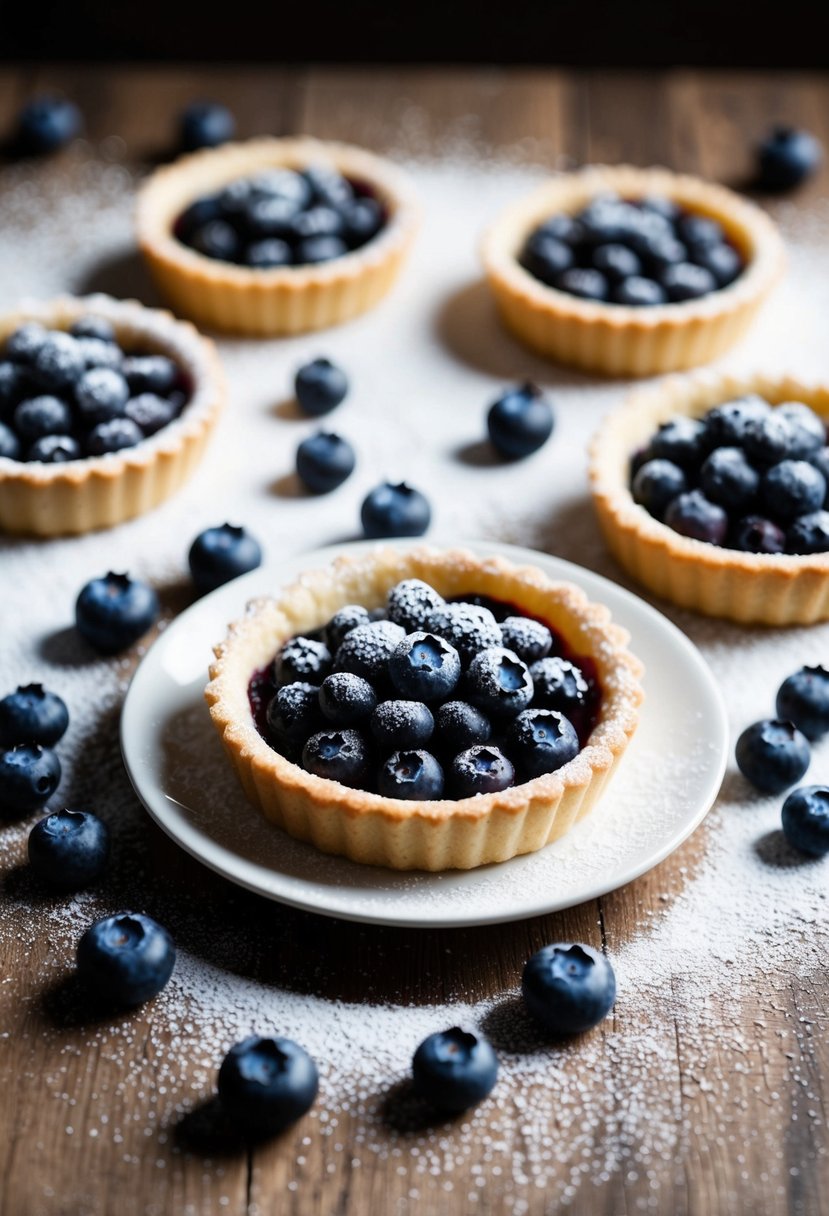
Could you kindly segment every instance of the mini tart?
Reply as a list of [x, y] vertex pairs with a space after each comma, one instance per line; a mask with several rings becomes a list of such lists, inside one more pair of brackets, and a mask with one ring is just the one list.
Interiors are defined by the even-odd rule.
[[[139, 194], [137, 217], [138, 241], [157, 285], [173, 309], [210, 329], [252, 336], [270, 336], [306, 332], [340, 324], [372, 308], [391, 289], [417, 232], [418, 210], [407, 177], [390, 162], [354, 146], [305, 138], [279, 139], [266, 138], [199, 151], [153, 173]], [[313, 164], [329, 164], [348, 179], [366, 184], [387, 210], [385, 227], [363, 247], [325, 264], [257, 270], [208, 258], [178, 241], [172, 231], [177, 218], [191, 202], [232, 182], [272, 167], [305, 168]]]
[[[555, 361], [611, 376], [644, 376], [688, 368], [713, 360], [740, 339], [783, 271], [784, 255], [782, 240], [770, 219], [758, 208], [727, 189], [690, 176], [673, 174], [666, 169], [598, 166], [553, 178], [510, 207], [485, 233], [481, 250], [485, 273], [504, 324], [530, 349]], [[517, 261], [528, 235], [544, 220], [558, 213], [576, 213], [596, 196], [608, 190], [633, 200], [654, 194], [666, 196], [695, 213], [718, 221], [747, 266], [732, 284], [697, 300], [647, 307], [633, 307], [583, 300], [541, 283]]]
[[76, 534], [112, 526], [148, 511], [176, 492], [193, 472], [202, 455], [225, 398], [224, 378], [213, 343], [199, 335], [192, 325], [175, 320], [168, 312], [147, 309], [135, 301], [117, 301], [103, 294], [86, 297], [61, 297], [44, 303], [24, 303], [17, 311], [0, 317], [0, 344], [22, 323], [36, 320], [53, 329], [67, 329], [77, 320], [90, 314], [111, 321], [120, 345], [126, 348], [167, 355], [176, 361], [191, 383], [191, 396], [178, 418], [135, 446], [112, 454], [55, 464], [17, 461], [0, 457], [0, 530], [43, 536]]
[[[635, 731], [642, 694], [640, 663], [627, 649], [628, 634], [610, 621], [608, 609], [591, 602], [572, 584], [553, 582], [532, 566], [514, 566], [499, 558], [482, 559], [462, 550], [441, 551], [424, 546], [406, 550], [379, 546], [358, 557], [340, 559], [328, 568], [310, 572], [272, 598], [254, 601], [217, 650], [206, 692], [211, 717], [249, 800], [275, 825], [328, 853], [343, 855], [355, 861], [394, 868], [432, 870], [467, 869], [537, 850], [563, 834], [594, 807]], [[252, 673], [268, 664], [288, 637], [320, 626], [348, 602], [379, 608], [393, 584], [410, 577], [422, 578], [448, 598], [475, 592], [510, 602], [521, 611], [544, 620], [565, 636], [571, 648], [594, 659], [603, 696], [598, 720], [581, 753], [561, 769], [499, 793], [464, 799], [416, 802], [386, 798], [312, 775], [275, 752], [256, 730], [247, 694]]]
[[786, 625], [809, 624], [829, 618], [829, 555], [751, 554], [687, 538], [667, 527], [634, 502], [629, 488], [631, 455], [650, 440], [660, 424], [679, 415], [701, 417], [712, 407], [754, 392], [773, 405], [799, 400], [829, 419], [829, 386], [803, 383], [791, 377], [719, 375], [701, 372], [693, 376], [669, 378], [657, 387], [632, 393], [625, 405], [605, 420], [591, 444], [590, 478], [595, 509], [608, 547], [627, 572], [651, 591], [686, 609], [747, 624]]

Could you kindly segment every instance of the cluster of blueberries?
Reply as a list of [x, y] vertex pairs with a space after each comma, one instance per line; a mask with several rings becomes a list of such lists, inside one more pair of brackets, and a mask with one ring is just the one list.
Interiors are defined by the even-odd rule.
[[709, 409], [703, 418], [679, 416], [661, 425], [644, 449], [633, 456], [631, 490], [635, 501], [676, 532], [694, 539], [755, 554], [805, 554], [829, 552], [829, 450], [826, 426], [822, 418], [802, 402], [792, 402], [773, 407], [759, 396], [751, 395]]
[[252, 677], [251, 696], [262, 732], [274, 748], [312, 773], [354, 788], [376, 789], [382, 796], [412, 800], [467, 797], [499, 791], [558, 768], [575, 757], [594, 724], [601, 692], [588, 660], [568, 656], [563, 641], [544, 624], [492, 601], [448, 602], [422, 579], [406, 579], [389, 590], [386, 607], [373, 613], [359, 605], [346, 605], [318, 632], [289, 639], [280, 649], [269, 669]]
[[176, 419], [189, 398], [190, 388], [175, 361], [161, 354], [126, 353], [119, 345], [112, 325], [106, 319], [89, 315], [74, 322], [69, 331], [50, 330], [38, 322], [27, 322], [9, 335], [0, 353], [0, 457], [52, 464], [100, 456], [136, 445]]

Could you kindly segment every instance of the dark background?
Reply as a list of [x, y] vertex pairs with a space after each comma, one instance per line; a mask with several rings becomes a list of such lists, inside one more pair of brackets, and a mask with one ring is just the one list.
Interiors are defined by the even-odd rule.
[[352, 62], [497, 63], [648, 67], [670, 66], [829, 67], [824, 30], [829, 21], [827, 0], [755, 1], [723, 0], [419, 0], [205, 0], [0, 0], [0, 59], [9, 62], [49, 60], [174, 60], [348, 63]]

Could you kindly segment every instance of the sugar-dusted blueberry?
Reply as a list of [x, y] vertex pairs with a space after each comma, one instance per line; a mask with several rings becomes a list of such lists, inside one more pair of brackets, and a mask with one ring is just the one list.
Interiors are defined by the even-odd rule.
[[377, 705], [377, 696], [371, 684], [361, 677], [348, 672], [337, 672], [329, 675], [323, 681], [319, 693], [319, 705], [326, 719], [334, 725], [343, 727], [357, 725], [370, 717]]
[[34, 372], [41, 385], [49, 392], [57, 393], [68, 390], [74, 386], [86, 370], [86, 366], [83, 351], [77, 339], [66, 333], [58, 331], [50, 331], [38, 348], [34, 360]]
[[332, 656], [325, 643], [314, 638], [296, 636], [285, 642], [275, 657], [273, 664], [274, 678], [278, 687], [297, 682], [307, 682], [320, 685], [330, 672], [332, 664]]
[[317, 238], [341, 238], [344, 232], [344, 220], [338, 209], [325, 205], [316, 205], [297, 213], [291, 223], [291, 234], [294, 239], [302, 240]]
[[260, 566], [262, 561], [262, 550], [257, 540], [242, 526], [226, 523], [205, 529], [193, 540], [188, 553], [188, 564], [193, 581], [198, 591], [204, 594]]
[[465, 682], [465, 688], [468, 698], [488, 715], [499, 717], [514, 717], [527, 707], [533, 696], [533, 682], [527, 667], [515, 653], [501, 646], [481, 650], [470, 663]]
[[730, 285], [739, 276], [743, 269], [743, 261], [740, 255], [734, 247], [725, 242], [705, 246], [695, 251], [695, 262], [710, 273], [716, 281], [717, 286], [721, 289]]
[[817, 741], [829, 732], [829, 670], [820, 665], [802, 667], [784, 680], [776, 695], [776, 711], [780, 718], [790, 721], [811, 741]]
[[749, 425], [766, 418], [772, 413], [772, 407], [765, 400], [753, 393], [744, 397], [724, 403], [709, 410], [703, 421], [706, 446], [711, 449], [721, 447], [742, 446], [746, 431]]
[[86, 314], [72, 323], [69, 331], [75, 338], [88, 338], [111, 344], [116, 343], [116, 333], [113, 324], [104, 317], [93, 314]]
[[558, 276], [555, 283], [557, 289], [581, 299], [602, 302], [608, 299], [610, 291], [608, 280], [600, 271], [590, 268], [583, 268], [576, 267], [564, 271]]
[[0, 752], [0, 815], [13, 815], [24, 814], [43, 806], [58, 788], [61, 776], [61, 766], [57, 754], [49, 748], [33, 743], [21, 743]]
[[21, 446], [18, 437], [13, 429], [0, 420], [0, 458], [4, 458], [18, 461], [21, 457]]
[[314, 775], [332, 780], [344, 785], [357, 788], [363, 784], [369, 760], [368, 748], [364, 737], [358, 730], [345, 728], [324, 730], [310, 737], [302, 750], [302, 766]]
[[222, 1063], [218, 1077], [218, 1092], [221, 1105], [231, 1119], [245, 1131], [258, 1137], [275, 1134], [294, 1124], [311, 1108], [318, 1092], [318, 1070], [312, 1058], [299, 1044], [287, 1038], [255, 1035], [231, 1046]]
[[521, 459], [533, 453], [546, 443], [554, 429], [554, 415], [551, 403], [539, 387], [529, 382], [508, 391], [495, 401], [489, 409], [487, 416], [487, 428], [490, 439], [499, 454], [509, 459]]
[[359, 626], [370, 623], [369, 611], [361, 605], [351, 604], [338, 609], [326, 625], [324, 630], [326, 643], [333, 656], [349, 632]]
[[295, 247], [295, 260], [298, 265], [314, 265], [329, 262], [345, 255], [348, 251], [348, 247], [342, 237], [331, 235], [313, 235], [300, 240]]
[[554, 643], [553, 636], [549, 628], [541, 622], [525, 616], [507, 616], [500, 624], [502, 644], [517, 654], [522, 661], [529, 665], [550, 654]]
[[597, 245], [592, 251], [591, 260], [593, 268], [602, 272], [613, 284], [617, 284], [625, 279], [642, 274], [642, 264], [636, 253], [626, 245], [620, 244]]
[[733, 529], [733, 544], [735, 549], [745, 552], [760, 554], [783, 553], [786, 547], [786, 534], [775, 522], [756, 514], [739, 519]]
[[787, 454], [791, 459], [809, 459], [827, 443], [827, 430], [825, 421], [817, 413], [804, 403], [796, 402], [786, 402], [776, 407], [777, 417], [783, 417], [790, 424], [792, 433]]
[[67, 403], [57, 396], [45, 394], [22, 401], [15, 409], [13, 418], [14, 428], [19, 438], [26, 444], [31, 444], [43, 437], [54, 434], [66, 434], [71, 431], [73, 422], [71, 410]]
[[443, 700], [452, 694], [461, 676], [461, 662], [457, 650], [443, 639], [434, 634], [422, 631], [416, 631], [406, 636], [395, 648], [389, 659], [389, 675], [396, 690], [403, 698], [427, 702]]
[[139, 426], [128, 417], [115, 417], [99, 423], [89, 432], [86, 441], [86, 453], [91, 456], [102, 456], [133, 447], [142, 441], [144, 436]]
[[174, 360], [162, 355], [148, 355], [125, 357], [122, 370], [132, 396], [147, 392], [167, 397], [176, 387], [179, 380], [179, 371]]
[[27, 396], [30, 386], [30, 381], [24, 367], [7, 359], [0, 359], [0, 417], [7, 417], [17, 404]]
[[541, 229], [537, 229], [527, 239], [520, 257], [520, 263], [533, 277], [549, 286], [555, 286], [558, 278], [563, 272], [571, 269], [575, 264], [575, 255], [572, 247], [552, 234]]
[[31, 99], [23, 107], [18, 115], [16, 136], [18, 149], [26, 155], [46, 155], [64, 147], [80, 135], [83, 125], [81, 113], [77, 105], [67, 98], [54, 94], [42, 94]]
[[451, 762], [448, 779], [453, 798], [464, 798], [493, 793], [507, 789], [515, 784], [515, 770], [513, 764], [500, 748], [490, 744], [476, 744], [455, 755]]
[[810, 761], [810, 748], [806, 737], [792, 722], [781, 719], [764, 719], [753, 724], [744, 730], [738, 738], [735, 751], [736, 760], [740, 770], [749, 782], [764, 793], [778, 794], [798, 782], [808, 769]]
[[68, 709], [62, 698], [39, 683], [20, 686], [0, 701], [0, 746], [7, 747], [20, 743], [35, 743], [50, 747], [54, 746], [65, 733], [69, 723]]
[[645, 239], [640, 239], [638, 243], [640, 252], [649, 275], [659, 277], [667, 268], [687, 261], [688, 251], [685, 245], [670, 233], [659, 233], [650, 235]]
[[418, 1046], [412, 1061], [413, 1089], [418, 1096], [436, 1108], [458, 1115], [478, 1104], [490, 1094], [496, 1084], [498, 1073], [498, 1058], [491, 1044], [482, 1036], [457, 1027], [431, 1034]]
[[356, 456], [352, 445], [345, 439], [334, 433], [321, 431], [303, 440], [299, 445], [296, 454], [296, 469], [298, 477], [305, 487], [313, 493], [322, 494], [330, 492], [339, 487], [353, 472], [356, 462]]
[[[263, 195], [255, 192], [244, 209], [244, 226], [254, 245], [261, 244], [266, 240], [278, 240], [287, 252], [287, 264], [293, 259], [287, 238], [291, 235], [293, 222], [297, 216], [299, 208], [296, 201], [281, 195], [267, 194]], [[248, 262], [250, 259], [251, 244], [248, 248]]]
[[455, 754], [478, 744], [486, 743], [491, 736], [492, 728], [489, 720], [481, 710], [466, 701], [455, 700], [446, 702], [436, 710], [437, 731], [441, 746], [447, 753]]
[[252, 242], [246, 246], [244, 253], [244, 260], [246, 265], [252, 268], [262, 270], [273, 269], [293, 265], [293, 255], [290, 245], [285, 241], [276, 237], [269, 237]]
[[463, 666], [468, 666], [480, 651], [502, 645], [501, 630], [492, 612], [487, 608], [478, 604], [463, 602], [447, 602], [434, 610], [429, 619], [428, 630], [445, 639], [458, 651]]
[[239, 258], [242, 252], [242, 245], [238, 234], [234, 226], [226, 220], [221, 218], [211, 220], [194, 231], [188, 243], [199, 253], [210, 259], [233, 262]]
[[613, 968], [606, 957], [589, 945], [565, 942], [545, 946], [530, 958], [525, 965], [522, 978], [522, 996], [529, 1013], [552, 1035], [569, 1035], [582, 1033], [594, 1027], [606, 1017], [615, 1002], [616, 982]]
[[666, 268], [661, 274], [661, 282], [670, 302], [677, 303], [695, 300], [709, 294], [717, 289], [717, 282], [713, 274], [704, 267], [691, 262], [681, 262]]
[[409, 578], [401, 581], [393, 586], [388, 593], [387, 602], [388, 619], [401, 626], [407, 633], [428, 629], [432, 613], [443, 607], [445, 602], [441, 594], [423, 580], [416, 578]]
[[282, 745], [302, 743], [323, 727], [324, 723], [319, 702], [320, 685], [304, 681], [298, 681], [283, 685], [269, 701], [266, 713], [268, 727], [275, 740]]
[[365, 498], [361, 506], [361, 522], [365, 536], [370, 539], [420, 536], [427, 531], [431, 522], [431, 508], [427, 499], [420, 491], [405, 482], [397, 483], [386, 482], [375, 487]]
[[404, 749], [394, 753], [381, 765], [377, 775], [377, 791], [384, 797], [416, 801], [441, 799], [444, 792], [444, 773], [439, 763], [432, 753], [423, 749]]
[[79, 443], [72, 435], [46, 435], [35, 441], [28, 449], [26, 453], [26, 460], [48, 464], [58, 464], [81, 459], [83, 454]]
[[130, 646], [149, 630], [160, 612], [158, 596], [152, 587], [125, 574], [109, 572], [105, 576], [93, 579], [80, 590], [75, 607], [75, 622], [79, 633], [94, 648], [104, 654], [116, 653]]
[[109, 855], [109, 834], [105, 824], [91, 812], [63, 809], [45, 817], [34, 826], [28, 837], [28, 856], [31, 867], [38, 876], [50, 885], [65, 890], [78, 890], [96, 881], [104, 873]]
[[316, 164], [306, 168], [303, 173], [306, 182], [310, 188], [313, 201], [334, 208], [339, 208], [349, 201], [354, 197], [354, 191], [352, 186], [346, 178], [330, 165]]
[[117, 371], [110, 368], [97, 367], [84, 372], [75, 386], [75, 399], [83, 422], [89, 426], [123, 415], [130, 393], [129, 386], [124, 376]]
[[389, 660], [395, 648], [405, 637], [404, 629], [388, 620], [378, 620], [351, 630], [345, 637], [334, 658], [334, 669], [338, 671], [348, 671], [361, 676], [376, 686], [387, 678]]
[[141, 913], [123, 912], [95, 922], [82, 935], [77, 947], [77, 965], [80, 978], [99, 998], [118, 1006], [136, 1006], [156, 996], [167, 984], [174, 968], [176, 956], [175, 946], [167, 930], [150, 917]]
[[318, 358], [298, 368], [295, 378], [294, 385], [297, 402], [304, 413], [313, 416], [320, 416], [328, 413], [343, 401], [349, 390], [349, 382], [345, 373], [339, 366], [324, 358]]
[[75, 338], [87, 369], [98, 368], [108, 368], [119, 372], [123, 368], [124, 355], [121, 349], [116, 343], [93, 337], [80, 336]]
[[656, 518], [661, 518], [669, 503], [688, 488], [686, 475], [682, 468], [672, 461], [660, 458], [645, 461], [635, 473], [632, 484], [632, 494], [635, 501]]
[[689, 538], [720, 546], [725, 539], [728, 531], [728, 517], [723, 508], [712, 502], [699, 490], [691, 490], [675, 498], [667, 507], [664, 517], [665, 524], [678, 533]]
[[218, 102], [206, 100], [198, 100], [190, 103], [184, 108], [179, 117], [179, 145], [183, 151], [189, 152], [204, 148], [213, 148], [232, 140], [237, 129], [233, 113], [225, 106]]
[[783, 803], [782, 812], [782, 827], [785, 837], [792, 846], [801, 852], [813, 857], [822, 857], [829, 853], [829, 786], [813, 785], [799, 788], [791, 792]]
[[140, 428], [145, 437], [151, 436], [173, 421], [178, 415], [179, 409], [175, 401], [149, 392], [143, 392], [129, 399], [124, 408], [124, 416]]
[[719, 447], [710, 453], [704, 462], [700, 471], [700, 485], [707, 498], [731, 513], [742, 514], [750, 510], [757, 498], [760, 487], [760, 475], [750, 463], [740, 447]]
[[666, 303], [668, 299], [665, 289], [653, 279], [645, 276], [637, 275], [624, 279], [614, 286], [612, 293], [612, 302], [623, 306], [644, 307], [653, 307]]
[[768, 469], [762, 478], [761, 495], [767, 511], [775, 518], [784, 523], [792, 521], [799, 516], [808, 514], [822, 508], [826, 495], [827, 485], [822, 473], [808, 461], [786, 459]]
[[280, 198], [290, 203], [298, 210], [309, 206], [312, 198], [312, 191], [309, 183], [303, 174], [290, 168], [274, 166], [258, 173], [250, 180], [254, 192], [260, 197]]
[[49, 332], [43, 324], [37, 321], [28, 321], [12, 331], [5, 343], [5, 357], [30, 369], [34, 366], [38, 353], [45, 344], [49, 338]]
[[689, 211], [678, 219], [676, 225], [677, 234], [682, 241], [691, 247], [700, 248], [721, 243], [724, 238], [724, 232], [721, 224], [709, 217]]
[[542, 659], [532, 664], [529, 669], [534, 688], [533, 704], [536, 708], [557, 710], [570, 719], [588, 713], [593, 694], [591, 686], [581, 669], [571, 661], [562, 657], [553, 656]]
[[757, 174], [759, 187], [774, 192], [789, 190], [799, 185], [814, 174], [822, 161], [822, 147], [818, 139], [809, 132], [788, 126], [777, 126], [766, 136], [757, 149]]
[[430, 741], [435, 728], [435, 720], [429, 707], [421, 701], [397, 699], [390, 699], [380, 703], [373, 712], [369, 723], [371, 735], [382, 753], [389, 753], [404, 749], [418, 749]]
[[564, 715], [557, 711], [541, 709], [528, 709], [519, 714], [510, 727], [508, 739], [510, 754], [523, 774], [530, 778], [557, 770], [574, 758], [579, 753], [579, 739], [574, 726]]
[[750, 460], [758, 465], [773, 465], [789, 457], [795, 441], [794, 428], [786, 416], [776, 409], [753, 419], [746, 424], [741, 439], [741, 444]]
[[821, 509], [802, 516], [794, 521], [789, 527], [786, 533], [786, 551], [792, 554], [812, 554], [829, 552], [829, 511]]
[[699, 419], [683, 416], [679, 416], [660, 424], [650, 441], [649, 448], [649, 457], [668, 460], [686, 470], [696, 468], [705, 457], [707, 446], [706, 423]]

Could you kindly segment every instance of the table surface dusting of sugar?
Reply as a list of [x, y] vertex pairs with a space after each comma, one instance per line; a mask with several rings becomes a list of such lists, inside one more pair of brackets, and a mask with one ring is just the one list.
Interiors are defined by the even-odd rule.
[[[117, 743], [117, 714], [130, 672], [124, 661], [91, 660], [69, 631], [75, 594], [84, 581], [114, 566], [169, 588], [181, 583], [187, 544], [201, 528], [226, 518], [242, 521], [263, 541], [269, 561], [357, 534], [358, 502], [381, 479], [406, 477], [429, 495], [435, 510], [435, 539], [489, 538], [556, 553], [620, 580], [601, 544], [585, 492], [585, 444], [604, 414], [621, 400], [625, 389], [551, 368], [522, 352], [498, 330], [477, 274], [476, 243], [482, 225], [537, 179], [540, 171], [505, 161], [484, 163], [471, 159], [413, 164], [424, 205], [423, 229], [416, 255], [393, 296], [377, 311], [342, 330], [285, 341], [223, 341], [220, 345], [230, 384], [230, 402], [202, 468], [175, 501], [115, 532], [52, 542], [3, 541], [0, 690], [37, 678], [60, 690], [73, 712], [70, 732], [59, 748], [66, 772], [60, 802], [92, 801], [114, 827], [120, 898], [165, 906], [153, 891], [147, 822], [123, 774]], [[411, 1202], [431, 1188], [451, 1189], [454, 1170], [469, 1161], [479, 1188], [499, 1177], [512, 1211], [530, 1211], [535, 1193], [565, 1204], [581, 1189], [622, 1170], [635, 1176], [678, 1156], [689, 1127], [676, 1098], [675, 1022], [682, 1026], [684, 1084], [709, 1087], [725, 1140], [738, 1087], [713, 1064], [719, 1042], [748, 1056], [762, 1051], [763, 1027], [749, 1035], [739, 1013], [747, 993], [775, 1008], [775, 995], [826, 966], [826, 863], [797, 863], [779, 836], [779, 799], [758, 799], [732, 770], [703, 831], [694, 863], [628, 941], [611, 948], [619, 986], [614, 1026], [568, 1050], [540, 1045], [507, 992], [481, 1003], [412, 1008], [404, 997], [348, 1004], [245, 978], [246, 943], [203, 910], [174, 905], [168, 927], [191, 944], [201, 932], [211, 949], [182, 947], [173, 980], [154, 1006], [151, 1035], [166, 1040], [154, 1061], [156, 1093], [146, 1133], [163, 1145], [180, 1114], [209, 1093], [218, 1062], [230, 1041], [269, 1026], [303, 1043], [320, 1064], [322, 1095], [310, 1119], [336, 1144], [341, 1114], [357, 1116], [354, 1162], [393, 1153], [409, 1173]], [[61, 184], [28, 168], [3, 172], [0, 303], [96, 288], [153, 300], [130, 243], [134, 181], [127, 169], [80, 146]], [[723, 363], [729, 367], [796, 371], [802, 378], [826, 373], [829, 303], [829, 205], [828, 201], [806, 214], [785, 203], [777, 211], [791, 252], [788, 277], [745, 343]], [[501, 1048], [502, 1074], [495, 1096], [457, 1125], [405, 1136], [382, 1128], [382, 1095], [405, 1073], [413, 1048], [427, 1033], [456, 1022], [485, 1027]], [[774, 691], [790, 670], [829, 658], [829, 627], [762, 632], [667, 611], [710, 660], [727, 701], [732, 734], [773, 708]], [[332, 424], [355, 442], [359, 469], [334, 498], [308, 499], [290, 494], [288, 476], [297, 440], [315, 428], [282, 406], [297, 364], [321, 352], [344, 364], [354, 389]], [[480, 453], [484, 408], [504, 383], [532, 377], [549, 387], [557, 405], [557, 430], [545, 450], [522, 465], [490, 465]], [[1, 932], [18, 940], [22, 952], [49, 937], [44, 985], [67, 970], [79, 932], [110, 905], [102, 894], [30, 903], [21, 884], [8, 882]], [[144, 1064], [127, 1019], [105, 1029], [88, 1028], [88, 1050], [119, 1061], [121, 1089], [139, 1088]], [[821, 1123], [824, 1115], [809, 1099], [808, 1040], [821, 1029], [808, 1020], [788, 1026], [789, 1085], [803, 1092], [802, 1118]], [[43, 1079], [50, 1096], [65, 1105], [66, 1134], [108, 1137], [116, 1152], [124, 1131], [109, 1120], [110, 1095], [102, 1092], [92, 1126], [73, 1126], [72, 1101], [59, 1071]], [[649, 818], [671, 794], [669, 765], [627, 828], [646, 833]], [[0, 851], [7, 869], [21, 866], [28, 824], [2, 828]], [[767, 1134], [768, 1186], [786, 1172], [778, 1129]], [[809, 780], [829, 779], [829, 747], [815, 751]], [[2, 1000], [34, 999], [10, 976]]]

